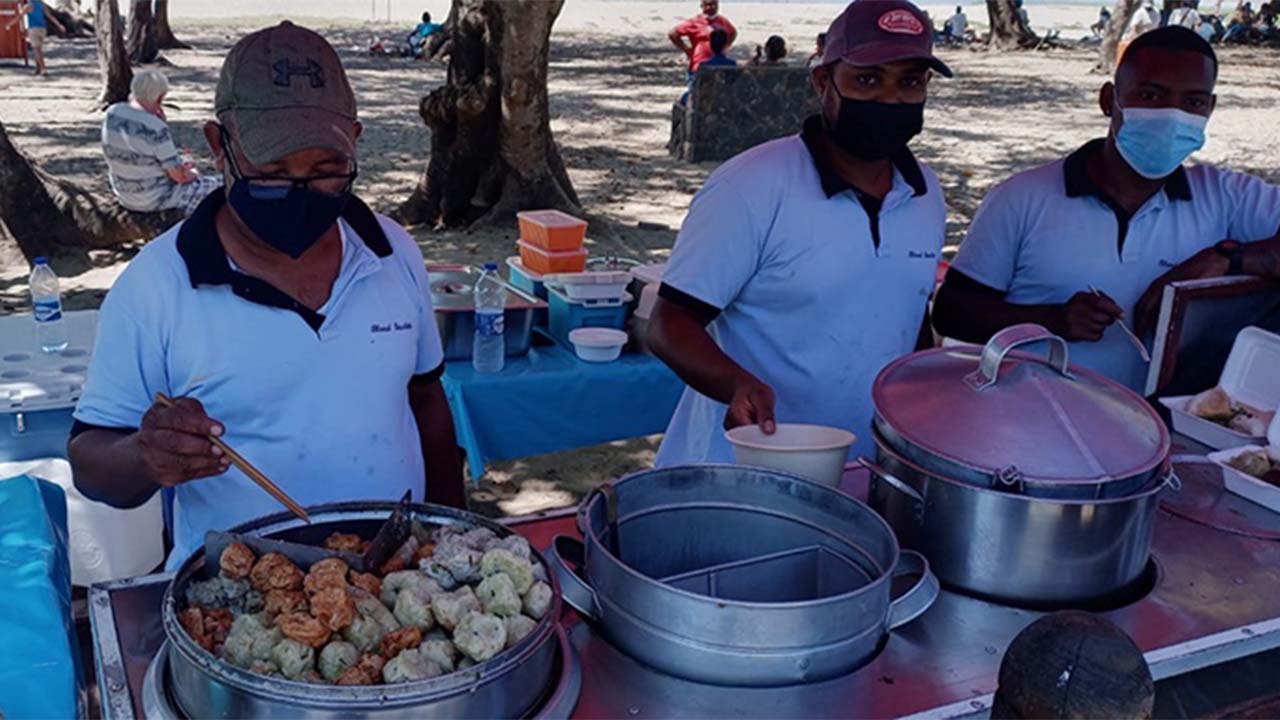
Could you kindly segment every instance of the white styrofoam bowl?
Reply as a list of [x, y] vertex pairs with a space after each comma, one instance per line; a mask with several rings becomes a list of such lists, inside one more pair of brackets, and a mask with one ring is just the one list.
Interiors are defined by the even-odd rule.
[[628, 339], [628, 335], [625, 331], [609, 328], [599, 328], [589, 327], [575, 329], [569, 332], [569, 339], [573, 346], [578, 357], [585, 362], [610, 362], [618, 359]]
[[842, 477], [849, 449], [857, 439], [854, 434], [839, 428], [814, 425], [778, 423], [774, 434], [768, 435], [757, 425], [740, 426], [724, 433], [733, 446], [736, 460], [739, 464], [773, 469], [801, 476], [831, 488], [838, 485]]

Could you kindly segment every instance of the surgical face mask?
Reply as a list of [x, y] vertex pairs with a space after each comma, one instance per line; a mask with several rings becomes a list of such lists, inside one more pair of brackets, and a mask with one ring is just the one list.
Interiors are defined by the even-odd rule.
[[1117, 150], [1129, 166], [1142, 177], [1153, 180], [1162, 179], [1172, 173], [1194, 152], [1204, 146], [1208, 118], [1172, 108], [1122, 108], [1117, 100], [1114, 108], [1122, 113], [1122, 123], [1115, 137]]
[[[246, 177], [240, 170], [223, 134], [224, 144], [233, 181], [227, 193], [228, 204], [258, 239], [295, 259], [299, 258], [319, 240], [338, 220], [351, 196], [351, 185], [356, 175], [355, 171], [342, 178], [313, 178], [291, 179]], [[326, 193], [310, 189], [315, 180], [332, 181], [346, 179], [344, 188], [338, 193]]]
[[886, 159], [904, 150], [911, 139], [922, 131], [924, 103], [888, 103], [860, 100], [844, 97], [832, 86], [840, 100], [838, 116], [833, 127], [828, 123], [827, 131], [837, 145], [857, 158], [869, 161]]

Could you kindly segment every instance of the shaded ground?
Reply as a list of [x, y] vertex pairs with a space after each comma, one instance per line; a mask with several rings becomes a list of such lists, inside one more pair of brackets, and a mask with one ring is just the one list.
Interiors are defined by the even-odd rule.
[[[679, 164], [665, 154], [671, 101], [681, 92], [683, 66], [660, 33], [637, 32], [617, 18], [601, 18], [555, 34], [550, 73], [552, 126], [574, 183], [590, 215], [590, 251], [646, 259], [665, 257], [690, 198], [715, 166]], [[958, 78], [934, 81], [924, 134], [913, 147], [936, 171], [947, 194], [949, 240], [957, 243], [986, 191], [1000, 179], [1063, 155], [1106, 129], [1094, 100], [1103, 77], [1092, 73], [1093, 50], [1007, 55], [955, 49], [941, 51]], [[364, 56], [371, 35], [389, 35], [389, 26], [327, 21], [314, 23], [340, 50], [350, 73], [364, 125], [358, 192], [378, 210], [389, 211], [408, 195], [424, 165], [429, 135], [415, 112], [420, 95], [443, 80], [443, 65]], [[0, 117], [14, 141], [48, 170], [106, 192], [106, 177], [98, 143], [101, 114], [88, 108], [97, 94], [98, 74], [92, 41], [51, 42], [51, 80], [35, 80], [19, 65], [0, 61]], [[1274, 52], [1234, 49], [1224, 52], [1218, 111], [1209, 127], [1210, 143], [1198, 157], [1280, 180], [1280, 136], [1275, 132], [1280, 85]], [[657, 440], [648, 439], [494, 465], [474, 498], [478, 509], [496, 513], [524, 512], [568, 503], [592, 484], [648, 465]], [[171, 84], [169, 120], [179, 145], [204, 151], [201, 127], [212, 113], [212, 92], [223, 55], [243, 28], [267, 24], [263, 19], [249, 23], [185, 22], [178, 31], [196, 49], [164, 52]], [[413, 230], [430, 261], [477, 263], [513, 255], [516, 231], [511, 227], [436, 234], [420, 227]], [[94, 252], [77, 260], [93, 268], [65, 278], [68, 308], [95, 307], [137, 246]], [[25, 263], [12, 261], [0, 266], [0, 313], [26, 308]], [[788, 31], [802, 36], [826, 23], [824, 17], [787, 17]], [[764, 16], [739, 25], [746, 34], [761, 35], [770, 20]], [[640, 222], [666, 226], [666, 230], [640, 230]], [[745, 41], [736, 52], [749, 55], [751, 46]], [[645, 17], [656, 28], [666, 17]]]

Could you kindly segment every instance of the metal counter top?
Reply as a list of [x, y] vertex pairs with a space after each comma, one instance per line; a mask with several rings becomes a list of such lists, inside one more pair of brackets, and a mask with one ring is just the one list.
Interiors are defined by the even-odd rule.
[[[583, 663], [584, 683], [575, 718], [718, 717], [880, 717], [953, 718], [988, 714], [1003, 651], [1019, 631], [1041, 615], [1037, 612], [998, 605], [945, 591], [923, 617], [893, 633], [872, 663], [849, 675], [819, 683], [783, 688], [760, 689], [707, 686], [669, 677], [642, 666], [609, 645], [589, 627], [571, 618], [571, 637]], [[1159, 573], [1153, 592], [1128, 606], [1105, 613], [1141, 646], [1157, 681], [1280, 647], [1280, 542], [1266, 538], [1280, 535], [1280, 516], [1223, 491], [1219, 469], [1195, 460], [1177, 465], [1183, 484], [1182, 495], [1160, 511], [1152, 551]], [[162, 641], [157, 612], [166, 577], [154, 576], [117, 587], [97, 586], [91, 594], [97, 661], [106, 718], [140, 717], [137, 696], [147, 666]], [[572, 513], [511, 523], [541, 546], [553, 532], [575, 533]], [[1254, 534], [1212, 528], [1215, 518], [1230, 518], [1233, 528], [1248, 527]]]

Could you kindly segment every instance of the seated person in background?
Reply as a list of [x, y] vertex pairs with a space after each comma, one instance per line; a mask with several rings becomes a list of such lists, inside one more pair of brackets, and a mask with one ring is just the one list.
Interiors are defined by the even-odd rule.
[[1259, 35], [1255, 27], [1256, 19], [1251, 3], [1245, 2], [1237, 7], [1230, 18], [1223, 42], [1252, 42], [1257, 40]]
[[1104, 34], [1111, 18], [1111, 12], [1107, 7], [1103, 6], [1099, 10], [1098, 20], [1094, 24], [1090, 26], [1090, 30], [1093, 36], [1100, 37]]
[[443, 25], [432, 22], [430, 13], [423, 11], [421, 21], [407, 39], [410, 56], [419, 57], [424, 57], [429, 37], [443, 31]]
[[967, 17], [964, 12], [962, 6], [956, 6], [954, 15], [949, 18], [946, 24], [946, 41], [962, 43], [966, 42], [966, 36], [968, 28], [968, 22]]
[[820, 66], [825, 49], [826, 40], [827, 34], [824, 32], [817, 35], [815, 52], [811, 54], [807, 61], [807, 67], [812, 68]]
[[[725, 54], [729, 39], [728, 34], [722, 30], [716, 30], [711, 33], [710, 44], [713, 53], [711, 57], [702, 62], [700, 66], [717, 67], [715, 66], [735, 67], [739, 64]], [[680, 99], [680, 104], [686, 104], [693, 84], [693, 77], [691, 76], [685, 92]]]
[[213, 190], [223, 185], [218, 177], [200, 175], [194, 167], [180, 159], [165, 119], [162, 103], [169, 88], [165, 75], [155, 70], [139, 70], [132, 77], [130, 101], [109, 106], [102, 127], [102, 146], [108, 168], [111, 187], [121, 206], [142, 213], [181, 208], [186, 216]]
[[757, 66], [778, 66], [786, 64], [784, 59], [787, 53], [785, 41], [781, 36], [775, 35], [769, 37], [763, 47], [757, 46], [755, 55], [750, 64]]
[[1174, 26], [1148, 32], [1131, 44], [1111, 81], [1102, 86], [1098, 102], [1110, 125], [1107, 136], [1090, 141], [1065, 159], [1016, 175], [987, 193], [937, 297], [934, 309], [935, 328], [943, 335], [981, 344], [1002, 328], [1021, 323], [1037, 323], [1071, 342], [1070, 360], [1142, 392], [1148, 368], [1116, 323], [1131, 322], [1141, 337], [1153, 328], [1164, 287], [1174, 281], [1234, 275], [1280, 277], [1280, 188], [1256, 177], [1203, 164], [1182, 165], [1204, 143], [1204, 129], [1216, 104], [1217, 59], [1210, 45], [1186, 27]]

